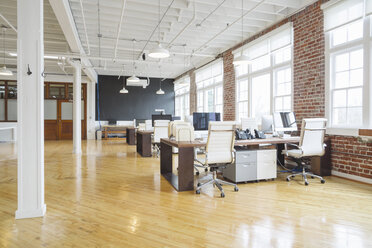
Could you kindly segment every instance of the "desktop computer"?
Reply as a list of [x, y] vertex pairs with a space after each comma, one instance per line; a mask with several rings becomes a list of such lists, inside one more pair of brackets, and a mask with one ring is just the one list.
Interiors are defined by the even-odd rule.
[[288, 136], [289, 135], [285, 135], [284, 132], [288, 132], [297, 131], [297, 125], [295, 116], [294, 112], [275, 112], [273, 116], [273, 123], [274, 131], [276, 132], [282, 137]]

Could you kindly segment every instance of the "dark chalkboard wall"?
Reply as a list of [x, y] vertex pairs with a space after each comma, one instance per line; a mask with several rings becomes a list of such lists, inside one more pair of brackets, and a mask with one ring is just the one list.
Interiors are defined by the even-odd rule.
[[[118, 80], [118, 76], [109, 76], [101, 75], [98, 77], [99, 83], [99, 89], [96, 94], [99, 95], [100, 120], [122, 120], [145, 119], [151, 119], [151, 114], [156, 114], [155, 109], [165, 109], [166, 114], [170, 114], [174, 115], [174, 90], [173, 79], [167, 79], [162, 82], [162, 88], [166, 93], [163, 95], [158, 95], [155, 93], [159, 88], [159, 83], [161, 79], [157, 78], [150, 78], [150, 84], [146, 89], [139, 87], [127, 86], [129, 93], [127, 94], [120, 94], [119, 92], [123, 85], [127, 77], [122, 77]], [[98, 110], [96, 104], [96, 118], [98, 121]]]

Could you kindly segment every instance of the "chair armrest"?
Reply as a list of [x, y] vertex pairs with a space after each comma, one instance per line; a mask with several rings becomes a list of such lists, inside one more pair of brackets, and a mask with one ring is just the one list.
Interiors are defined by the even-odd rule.
[[285, 149], [287, 149], [287, 146], [292, 146], [300, 149], [300, 147], [296, 144], [290, 143], [286, 143], [285, 145]]

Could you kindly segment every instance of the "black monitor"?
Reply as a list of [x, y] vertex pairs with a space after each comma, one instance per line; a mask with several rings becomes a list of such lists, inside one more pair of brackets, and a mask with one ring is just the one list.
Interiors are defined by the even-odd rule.
[[193, 122], [194, 130], [208, 130], [209, 122], [210, 121], [219, 121], [221, 120], [220, 113], [211, 112], [207, 113], [194, 112], [193, 115]]
[[172, 121], [172, 115], [152, 115], [152, 126], [154, 126], [154, 121], [157, 120], [167, 120]]
[[116, 125], [117, 124], [117, 120], [111, 119], [108, 120], [108, 125]]

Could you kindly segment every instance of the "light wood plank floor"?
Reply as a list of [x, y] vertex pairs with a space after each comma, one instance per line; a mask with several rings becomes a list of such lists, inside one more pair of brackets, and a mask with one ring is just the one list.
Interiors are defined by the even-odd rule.
[[72, 155], [72, 141], [45, 142], [45, 187], [47, 210], [45, 217], [32, 219], [15, 220], [14, 215], [17, 207], [16, 180], [16, 157], [13, 144], [0, 144], [0, 247], [196, 247], [372, 247], [372, 186], [329, 176], [325, 185], [313, 179], [306, 188], [298, 177], [295, 181], [286, 182], [282, 174], [276, 181], [243, 184], [239, 184], [240, 192], [233, 192], [233, 187], [225, 187], [226, 198], [220, 198], [218, 190], [211, 187], [203, 190], [201, 195], [196, 195], [192, 192], [177, 193], [167, 181], [160, 176], [158, 158], [143, 158], [136, 154], [135, 147], [114, 141], [83, 141], [83, 156]]

